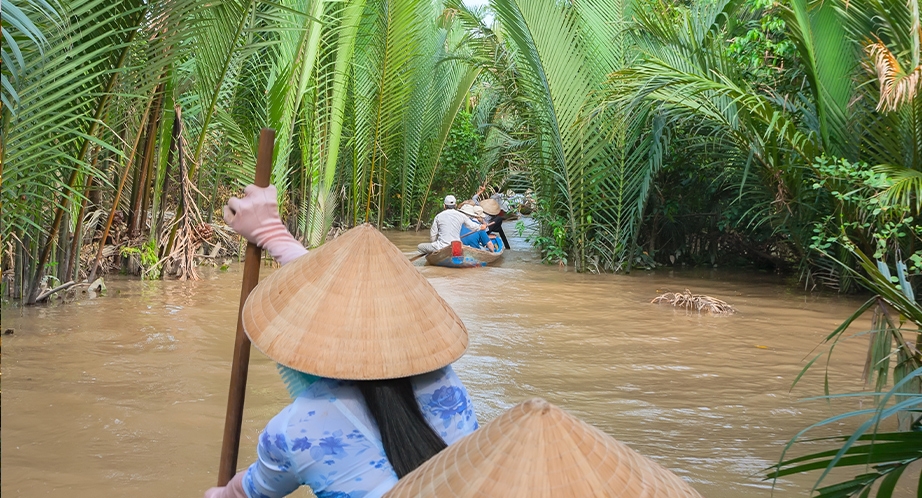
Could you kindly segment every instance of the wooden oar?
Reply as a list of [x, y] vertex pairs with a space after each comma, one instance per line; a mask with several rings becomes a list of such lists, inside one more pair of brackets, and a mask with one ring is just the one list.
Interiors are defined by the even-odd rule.
[[[236, 472], [250, 352], [250, 342], [244, 331], [242, 321], [242, 308], [249, 294], [258, 283], [261, 257], [261, 250], [256, 244], [249, 242], [246, 247], [241, 294], [239, 305], [235, 342], [222, 447], [218, 477], [218, 486], [224, 486], [232, 479]], [[254, 184], [260, 187], [265, 187], [269, 185], [274, 145], [275, 129], [263, 128], [260, 134]]]

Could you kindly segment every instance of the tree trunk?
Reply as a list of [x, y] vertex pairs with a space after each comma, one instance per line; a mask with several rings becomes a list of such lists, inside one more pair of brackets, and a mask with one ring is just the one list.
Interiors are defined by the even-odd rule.
[[22, 243], [15, 243], [14, 270], [14, 278], [10, 292], [10, 297], [13, 299], [20, 299], [22, 294], [23, 278], [25, 271], [25, 251]]
[[[39, 290], [38, 285], [42, 276], [42, 268], [50, 255], [50, 251], [69, 200], [68, 192], [72, 190], [79, 176], [80, 168], [75, 168], [67, 183], [67, 187], [58, 205], [52, 225], [48, 232], [49, 236], [45, 244], [31, 280], [25, 304], [30, 305], [35, 303]], [[120, 71], [114, 71], [101, 95], [92, 121], [83, 144], [76, 160], [81, 161], [88, 151], [91, 142], [91, 138], [95, 135], [98, 124], [112, 94], [113, 89], [120, 74]], [[125, 46], [116, 64], [116, 68], [121, 68], [126, 60], [132, 46], [132, 42], [140, 29], [133, 29], [128, 35]], [[145, 10], [140, 10], [132, 26], [137, 26], [144, 18]]]
[[61, 227], [58, 238], [57, 249], [57, 258], [56, 276], [60, 282], [67, 282], [68, 280], [66, 272], [67, 270], [69, 251], [67, 250], [69, 239], [68, 240], [70, 221], [70, 214], [67, 213]]
[[155, 149], [162, 113], [165, 86], [162, 82], [157, 88], [153, 112], [149, 118], [147, 129], [147, 136], [140, 172], [139, 190], [135, 200], [135, 216], [132, 226], [132, 236], [140, 235], [142, 229], [146, 228], [147, 214], [151, 192], [151, 172], [155, 154]]
[[[169, 179], [169, 170], [173, 160], [174, 151], [177, 151], [177, 155], [182, 155], [179, 147], [180, 143], [182, 128], [182, 116], [180, 107], [177, 104], [174, 109], [175, 113], [173, 128], [171, 136], [171, 144], [169, 150], [166, 167], [167, 171], [164, 177], [164, 183], [162, 193], [165, 200]], [[160, 259], [171, 253], [173, 245], [175, 241], [176, 226], [174, 225], [169, 234], [167, 243], [162, 249], [159, 255]], [[180, 216], [183, 200], [181, 195], [179, 201], [174, 217]], [[161, 279], [165, 277], [166, 271], [161, 271]], [[182, 161], [181, 156], [177, 160]], [[179, 181], [183, 182], [182, 176]]]
[[[181, 131], [181, 109], [178, 105], [174, 105], [174, 115], [170, 139], [166, 161], [164, 165], [163, 181], [160, 192], [160, 205], [156, 225], [159, 229], [163, 226], [163, 222], [169, 185], [170, 173], [174, 152], [177, 146]], [[158, 256], [163, 258], [165, 252], [161, 251]], [[161, 271], [161, 279], [165, 272]]]
[[[84, 237], [83, 230], [83, 224], [89, 197], [93, 185], [94, 179], [91, 175], [87, 180], [87, 182], [84, 193], [84, 198], [79, 209], [73, 238], [71, 242], [69, 262], [66, 275], [79, 282], [79, 261], [80, 251], [82, 247], [82, 241]], [[94, 166], [98, 158], [98, 153], [94, 160]]]
[[[138, 212], [139, 198], [141, 194], [141, 180], [143, 165], [145, 159], [144, 154], [147, 148], [146, 143], [150, 136], [144, 133], [143, 144], [141, 148], [142, 154], [141, 160], [134, 163], [132, 178], [132, 185], [130, 191], [128, 214], [126, 225], [129, 238], [136, 238], [136, 228], [138, 217]], [[138, 132], [141, 133], [148, 128], [147, 123], [142, 121]]]
[[[116, 190], [112, 205], [107, 222], [100, 240], [96, 257], [91, 266], [89, 277], [89, 281], [94, 281], [102, 255], [106, 239], [110, 231], [123, 189], [136, 152], [143, 130], [139, 130], [137, 134], [124, 170]], [[153, 101], [153, 96], [148, 101], [141, 122], [143, 123], [148, 117]], [[32, 299], [34, 304], [34, 297]]]

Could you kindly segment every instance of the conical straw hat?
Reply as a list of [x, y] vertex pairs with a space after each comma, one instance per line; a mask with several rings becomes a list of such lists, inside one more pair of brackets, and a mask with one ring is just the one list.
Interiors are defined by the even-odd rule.
[[501, 211], [501, 206], [496, 200], [492, 199], [485, 199], [480, 201], [480, 206], [483, 208], [484, 212], [490, 215], [498, 215]]
[[405, 377], [433, 371], [452, 363], [464, 353], [468, 343], [467, 331], [460, 319], [400, 250], [369, 224], [355, 228], [281, 268], [257, 286], [247, 299], [242, 314], [244, 328], [254, 346], [276, 362], [299, 371], [324, 377], [351, 380], [369, 380]]
[[607, 435], [541, 399], [532, 399], [515, 406], [478, 430], [442, 451], [399, 481], [384, 498], [413, 497], [538, 497], [556, 498], [565, 497], [682, 498], [702, 497], [679, 477]]

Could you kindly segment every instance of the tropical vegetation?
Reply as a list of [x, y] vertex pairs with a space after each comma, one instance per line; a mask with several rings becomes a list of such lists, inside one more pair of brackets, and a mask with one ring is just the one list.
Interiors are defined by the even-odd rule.
[[[889, 498], [893, 495], [903, 474], [913, 464], [922, 460], [922, 335], [922, 309], [906, 279], [905, 263], [897, 262], [895, 283], [891, 277], [888, 265], [881, 261], [875, 262], [845, 238], [840, 244], [859, 261], [859, 268], [843, 267], [874, 295], [860, 307], [823, 341], [830, 347], [812, 359], [805, 367], [794, 383], [822, 356], [831, 358], [834, 346], [848, 337], [846, 333], [854, 323], [868, 311], [872, 311], [872, 328], [865, 333], [870, 339], [864, 374], [866, 382], [875, 386], [872, 392], [830, 395], [829, 376], [827, 371], [824, 399], [848, 397], [871, 398], [873, 407], [840, 414], [814, 424], [795, 435], [786, 446], [780, 462], [772, 468], [766, 479], [774, 480], [792, 474], [822, 470], [813, 489], [822, 497], [871, 496], [872, 492], [879, 498]], [[849, 418], [864, 418], [852, 435], [811, 440], [833, 440], [842, 444], [838, 448], [813, 453], [785, 460], [788, 450], [810, 430]], [[820, 487], [834, 468], [857, 467], [860, 473], [850, 479]], [[922, 493], [921, 483], [916, 494]], [[889, 424], [893, 429], [884, 429]]]
[[[61, 1], [13, 0], [3, 10], [3, 118], [2, 235], [6, 292], [32, 302], [42, 287], [115, 269], [125, 247], [156, 245], [158, 257], [146, 275], [194, 276], [196, 254], [233, 252], [234, 243], [216, 215], [224, 200], [252, 177], [258, 129], [269, 126], [277, 131], [272, 173], [289, 226], [308, 246], [321, 244], [330, 231], [368, 221], [380, 227], [421, 228], [447, 192], [467, 197], [481, 184], [498, 191], [530, 192], [537, 201], [537, 231], [529, 236], [548, 261], [570, 264], [580, 271], [630, 271], [633, 266], [739, 264], [798, 273], [806, 284], [854, 290], [854, 279], [823, 252], [843, 230], [866, 253], [905, 259], [913, 286], [921, 264], [919, 216], [922, 169], [920, 135], [918, 10], [913, 3], [868, 1], [829, 3], [702, 0], [680, 4], [658, 0], [492, 1], [488, 9], [467, 7], [462, 1], [282, 0]], [[837, 250], [834, 256], [854, 264], [849, 251]]]
[[[271, 173], [287, 225], [306, 245], [316, 246], [343, 228], [367, 222], [382, 228], [417, 229], [430, 220], [445, 193], [466, 197], [482, 186], [500, 192], [529, 193], [536, 201], [534, 229], [523, 227], [545, 260], [592, 273], [669, 265], [741, 265], [796, 274], [807, 287], [870, 291], [874, 296], [828, 339], [833, 343], [863, 312], [873, 312], [873, 338], [867, 372], [880, 402], [872, 421], [895, 415], [903, 429], [919, 428], [911, 411], [919, 391], [920, 316], [916, 299], [922, 270], [922, 19], [918, 0], [682, 0], [491, 0], [486, 9], [455, 0], [4, 0], [2, 8], [0, 223], [4, 296], [33, 304], [63, 282], [88, 280], [118, 268], [150, 278], [196, 278], [196, 265], [236, 253], [238, 241], [220, 221], [220, 206], [254, 177], [257, 135], [263, 126], [277, 130]], [[890, 490], [906, 466], [906, 453], [880, 455], [857, 440], [912, 445], [917, 433], [878, 434], [875, 421], [844, 442], [843, 451], [782, 462], [777, 475], [848, 463], [878, 464], [876, 471], [838, 489], [867, 496], [874, 482]]]

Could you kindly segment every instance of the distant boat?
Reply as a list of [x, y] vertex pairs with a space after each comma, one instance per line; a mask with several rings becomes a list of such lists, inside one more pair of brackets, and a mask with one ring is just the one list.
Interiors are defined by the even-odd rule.
[[477, 249], [464, 245], [459, 242], [453, 242], [452, 244], [438, 251], [426, 255], [426, 260], [428, 265], [456, 268], [467, 268], [487, 266], [496, 262], [501, 258], [505, 249], [504, 248], [497, 252], [493, 252], [486, 250]]

